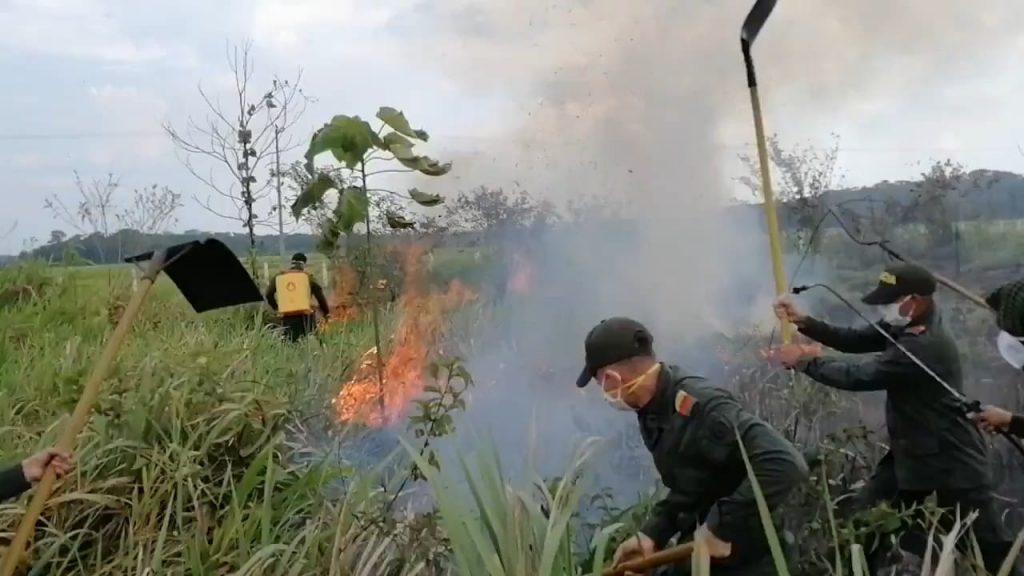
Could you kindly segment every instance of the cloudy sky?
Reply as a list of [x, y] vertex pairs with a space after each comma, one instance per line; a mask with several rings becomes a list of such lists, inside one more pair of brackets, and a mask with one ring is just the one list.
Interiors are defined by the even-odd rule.
[[[115, 173], [127, 189], [156, 183], [172, 187], [186, 197], [177, 228], [238, 229], [197, 206], [209, 193], [186, 172], [160, 125], [206, 115], [196, 84], [228, 99], [231, 85], [225, 58], [228, 43], [253, 40], [257, 84], [269, 84], [272, 75], [293, 76], [301, 67], [305, 92], [316, 98], [295, 133], [300, 140], [335, 113], [373, 115], [379, 105], [393, 105], [431, 133], [430, 154], [455, 161], [455, 171], [434, 189], [447, 194], [479, 184], [522, 185], [537, 195], [562, 200], [582, 190], [625, 196], [644, 188], [655, 205], [668, 194], [689, 194], [695, 188], [723, 196], [738, 194], [730, 178], [741, 174], [734, 156], [749, 149], [752, 129], [736, 32], [749, 3], [745, 0], [651, 0], [634, 6], [615, 0], [165, 0], [0, 0], [0, 72], [7, 81], [0, 95], [0, 202], [0, 253], [18, 252], [32, 237], [44, 242], [60, 224], [43, 206], [50, 194], [75, 202], [74, 169], [87, 180]], [[849, 185], [915, 176], [930, 159], [951, 157], [969, 166], [1023, 171], [1024, 118], [1019, 103], [1024, 81], [1016, 65], [1024, 56], [1024, 32], [1019, 25], [1022, 8], [1011, 0], [965, 3], [948, 0], [889, 2], [866, 0], [831, 7], [812, 0], [782, 0], [758, 42], [757, 56], [768, 128], [788, 142], [824, 142], [832, 131], [841, 136], [841, 162]]]

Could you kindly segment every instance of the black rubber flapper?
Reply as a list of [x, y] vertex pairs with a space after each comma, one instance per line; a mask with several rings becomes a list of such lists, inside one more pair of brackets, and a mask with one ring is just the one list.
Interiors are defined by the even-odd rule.
[[777, 2], [776, 0], [757, 0], [746, 17], [742, 25], [741, 32], [741, 40], [748, 46], [753, 45], [759, 33], [774, 9]]
[[744, 59], [748, 88], [753, 88], [757, 86], [756, 75], [751, 52], [752, 46], [760, 31], [775, 7], [776, 0], [757, 0], [745, 19], [741, 28], [741, 47]]
[[[218, 240], [210, 238], [171, 246], [163, 250], [165, 263], [162, 270], [174, 283], [185, 298], [197, 313], [238, 305], [263, 301], [263, 297], [253, 279], [234, 253], [224, 244]], [[153, 259], [155, 252], [151, 251], [124, 259], [130, 263], [144, 262]]]

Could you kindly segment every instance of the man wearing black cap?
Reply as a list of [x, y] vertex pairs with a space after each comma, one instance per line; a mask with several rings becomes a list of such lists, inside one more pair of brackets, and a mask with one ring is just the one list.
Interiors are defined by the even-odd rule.
[[[862, 361], [823, 357], [820, 346], [790, 344], [774, 350], [771, 356], [788, 368], [798, 370], [826, 386], [849, 391], [886, 391], [886, 418], [891, 450], [882, 458], [869, 482], [857, 497], [858, 508], [868, 508], [882, 502], [908, 506], [921, 503], [934, 492], [939, 506], [951, 511], [959, 505], [961, 517], [974, 509], [980, 516], [971, 524], [989, 572], [995, 573], [1011, 546], [993, 506], [987, 448], [984, 438], [964, 415], [963, 403], [872, 327], [837, 328], [804, 314], [786, 297], [775, 302], [775, 314], [781, 319], [795, 324], [803, 335], [825, 346], [844, 353], [875, 355]], [[962, 377], [957, 347], [942, 323], [933, 298], [936, 287], [935, 278], [925, 269], [910, 264], [886, 267], [875, 289], [861, 300], [875, 308], [882, 321], [878, 325], [954, 389], [962, 390]], [[918, 526], [912, 526], [900, 540], [900, 547], [923, 557], [928, 537]], [[869, 559], [874, 574], [885, 551], [879, 545]]]
[[322, 288], [304, 269], [308, 258], [302, 253], [297, 253], [292, 256], [290, 269], [279, 273], [272, 279], [265, 296], [269, 305], [280, 314], [288, 338], [292, 343], [299, 340], [315, 329], [315, 312], [312, 305], [314, 297], [325, 319], [329, 314], [329, 307]]
[[664, 484], [671, 490], [667, 498], [658, 504], [643, 530], [620, 545], [612, 558], [615, 564], [651, 554], [666, 545], [676, 533], [688, 540], [690, 532], [707, 544], [715, 575], [736, 574], [776, 574], [737, 437], [741, 439], [769, 509], [775, 510], [808, 475], [807, 465], [795, 448], [776, 431], [746, 411], [728, 391], [708, 384], [703, 379], [657, 361], [653, 349], [653, 336], [636, 320], [618, 317], [604, 320], [590, 331], [585, 340], [586, 365], [576, 383], [581, 389], [593, 379], [598, 381], [606, 401], [618, 409], [637, 413], [641, 434]]
[[[1003, 285], [995, 290], [986, 298], [986, 302], [995, 313], [996, 324], [1000, 331], [997, 337], [996, 344], [998, 350], [1005, 361], [1018, 370], [1024, 370], [1024, 281], [1015, 281]], [[1018, 414], [993, 406], [985, 406], [983, 410], [971, 416], [981, 427], [990, 432], [1002, 430], [1019, 437], [1024, 437], [1024, 414]]]

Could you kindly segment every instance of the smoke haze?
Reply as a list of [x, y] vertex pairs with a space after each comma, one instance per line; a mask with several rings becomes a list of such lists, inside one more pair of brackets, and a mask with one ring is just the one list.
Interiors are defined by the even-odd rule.
[[[539, 282], [528, 297], [507, 299], [474, 339], [492, 346], [468, 359], [470, 369], [480, 384], [462, 424], [462, 449], [470, 448], [481, 433], [495, 437], [507, 460], [530, 454], [543, 474], [558, 473], [581, 435], [627, 433], [636, 440], [629, 449], [642, 452], [633, 418], [601, 406], [596, 389], [580, 393], [572, 385], [583, 359], [582, 338], [594, 323], [613, 314], [637, 317], [652, 329], [659, 354], [668, 362], [682, 359], [699, 372], [715, 369], [706, 341], [716, 333], [772, 324], [768, 305], [773, 289], [762, 219], [724, 218], [722, 210], [737, 194], [728, 183], [737, 151], [733, 144], [752, 141], [751, 113], [739, 45], [739, 26], [751, 4], [737, 1], [620, 2], [612, 0], [465, 0], [433, 3], [416, 16], [425, 17], [434, 37], [413, 48], [438, 64], [438, 72], [468, 92], [505, 99], [493, 109], [502, 126], [459, 149], [437, 152], [456, 164], [451, 178], [428, 181], [431, 189], [451, 192], [477, 185], [519, 185], [536, 197], [562, 203], [585, 194], [620, 202], [627, 229], [585, 220], [535, 240]], [[978, 4], [948, 1], [828, 2], [782, 0], [761, 34], [754, 49], [768, 131], [786, 134], [786, 127], [772, 124], [781, 111], [841, 119], [842, 110], [876, 94], [944, 82], [976, 60], [999, 58], [1001, 48], [1019, 40], [1016, 4], [1003, 0]], [[629, 471], [611, 483], [632, 488], [650, 481]]]

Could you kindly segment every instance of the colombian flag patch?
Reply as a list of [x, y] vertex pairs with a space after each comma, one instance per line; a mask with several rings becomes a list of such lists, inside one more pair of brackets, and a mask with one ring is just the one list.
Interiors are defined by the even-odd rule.
[[674, 404], [677, 412], [678, 413], [683, 416], [689, 416], [690, 413], [693, 407], [696, 403], [696, 399], [684, 391], [679, 391], [676, 396]]

